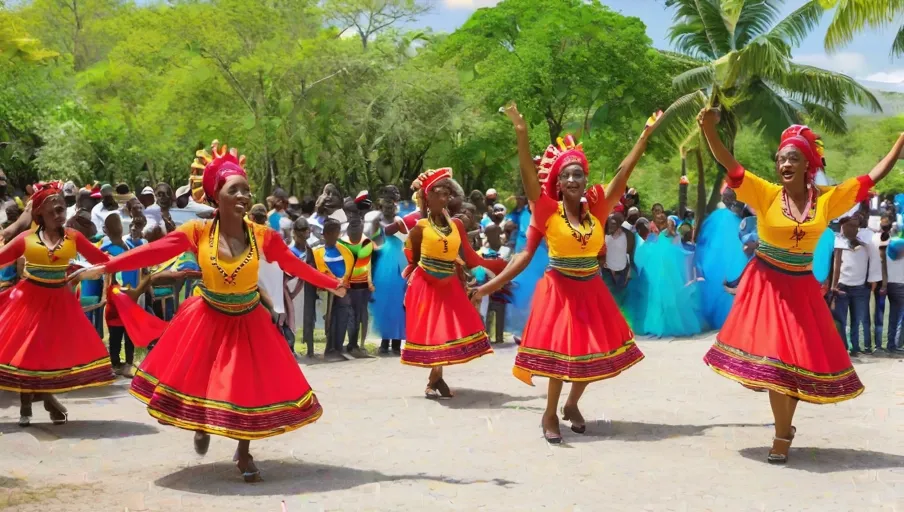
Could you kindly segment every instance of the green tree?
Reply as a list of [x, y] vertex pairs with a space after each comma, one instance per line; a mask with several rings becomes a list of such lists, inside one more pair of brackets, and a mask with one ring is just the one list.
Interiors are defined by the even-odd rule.
[[433, 8], [433, 0], [328, 0], [325, 5], [328, 16], [340, 24], [342, 33], [350, 30], [356, 33], [362, 45], [363, 50], [367, 50], [370, 42], [382, 32], [399, 24], [413, 22]]
[[[767, 138], [777, 140], [781, 132], [791, 124], [806, 122], [818, 124], [830, 133], [845, 133], [848, 127], [844, 117], [846, 106], [852, 103], [877, 111], [881, 109], [875, 97], [850, 77], [818, 68], [792, 63], [792, 51], [818, 23], [824, 11], [817, 0], [810, 0], [782, 20], [779, 13], [783, 2], [779, 0], [668, 0], [666, 5], [676, 10], [669, 36], [677, 52], [675, 59], [696, 65], [673, 79], [674, 86], [683, 94], [670, 108], [672, 114], [666, 128], [676, 145], [687, 142], [689, 134], [697, 139], [691, 146], [700, 146], [693, 117], [705, 104], [716, 105], [722, 109], [721, 133], [727, 147], [733, 151], [741, 124], [757, 127]], [[725, 171], [721, 168], [711, 191], [707, 210], [714, 208], [719, 201], [719, 187]]]

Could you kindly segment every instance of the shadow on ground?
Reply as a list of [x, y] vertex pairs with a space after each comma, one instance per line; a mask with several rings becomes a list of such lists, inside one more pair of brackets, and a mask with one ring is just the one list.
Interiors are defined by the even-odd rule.
[[426, 480], [452, 485], [492, 484], [503, 487], [513, 486], [516, 482], [501, 479], [479, 480], [462, 480], [423, 473], [394, 475], [372, 470], [366, 470], [315, 463], [305, 463], [289, 459], [268, 461], [256, 461], [264, 481], [253, 484], [244, 484], [234, 463], [220, 462], [188, 467], [156, 480], [155, 485], [173, 490], [214, 495], [239, 495], [244, 496], [287, 495], [328, 492], [349, 489], [364, 485], [388, 482]]
[[93, 420], [77, 421], [70, 421], [64, 425], [53, 425], [50, 420], [38, 418], [39, 410], [34, 410], [36, 415], [32, 420], [32, 425], [28, 427], [21, 427], [16, 423], [0, 423], [0, 434], [25, 433], [31, 435], [40, 441], [54, 441], [58, 439], [80, 439], [85, 440], [112, 439], [148, 435], [157, 433], [158, 429], [150, 425], [135, 422], [115, 420], [97, 421]]
[[560, 426], [567, 443], [591, 442], [606, 438], [630, 442], [657, 441], [673, 438], [697, 436], [703, 435], [709, 430], [715, 428], [729, 428], [762, 427], [766, 425], [741, 423], [728, 424], [692, 425], [678, 425], [620, 421], [610, 421], [600, 420], [587, 423], [586, 433], [582, 435], [572, 433], [566, 421]]
[[534, 400], [538, 398], [537, 396], [516, 396], [501, 392], [463, 388], [452, 388], [455, 395], [452, 399], [446, 400], [435, 400], [440, 404], [451, 409], [488, 409], [511, 408], [512, 406], [506, 407], [506, 404], [513, 402], [522, 402]]
[[[855, 470], [872, 470], [900, 468], [904, 467], [904, 456], [873, 451], [835, 448], [795, 447], [791, 451], [786, 465], [787, 469], [794, 469], [817, 473], [831, 473]], [[757, 448], [746, 448], [739, 451], [740, 455], [748, 459], [764, 463], [770, 447], [765, 446]]]

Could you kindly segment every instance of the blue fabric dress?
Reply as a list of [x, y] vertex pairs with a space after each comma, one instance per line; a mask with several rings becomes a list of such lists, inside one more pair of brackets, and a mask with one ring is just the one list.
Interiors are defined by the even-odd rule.
[[697, 266], [705, 280], [700, 283], [701, 301], [703, 317], [711, 328], [720, 330], [733, 304], [734, 296], [725, 291], [725, 283], [736, 280], [742, 273], [748, 261], [743, 249], [740, 217], [728, 208], [713, 211], [704, 221], [699, 232], [695, 257]]
[[375, 288], [370, 305], [370, 313], [376, 331], [381, 339], [398, 340], [406, 340], [405, 329], [406, 317], [404, 307], [404, 299], [406, 288], [406, 281], [401, 275], [407, 264], [403, 248], [403, 242], [395, 236], [386, 236], [382, 246], [374, 251], [373, 272], [372, 280]]
[[536, 286], [545, 273], [549, 262], [548, 247], [544, 236], [531, 261], [525, 270], [515, 277], [511, 285], [511, 301], [506, 311], [506, 330], [516, 336], [520, 336], [525, 326], [531, 310], [531, 304]]
[[693, 266], [691, 253], [674, 238], [652, 235], [634, 252], [637, 274], [629, 285], [627, 305], [634, 333], [658, 337], [691, 336], [703, 332], [705, 324], [701, 308], [698, 284], [690, 270]]
[[831, 262], [834, 250], [835, 238], [836, 235], [834, 231], [827, 228], [820, 238], [815, 249], [813, 259], [813, 273], [817, 280], [821, 283], [825, 282], [829, 278], [831, 271]]

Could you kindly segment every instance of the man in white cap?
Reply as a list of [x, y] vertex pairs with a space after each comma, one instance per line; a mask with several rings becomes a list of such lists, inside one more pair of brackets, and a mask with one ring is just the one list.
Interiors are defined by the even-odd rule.
[[154, 189], [146, 185], [141, 191], [138, 196], [139, 200], [144, 208], [145, 209], [155, 204], [155, 196]]
[[68, 220], [74, 216], [78, 208], [76, 204], [77, 200], [77, 186], [71, 181], [69, 181], [64, 184], [62, 191], [67, 207], [66, 219]]

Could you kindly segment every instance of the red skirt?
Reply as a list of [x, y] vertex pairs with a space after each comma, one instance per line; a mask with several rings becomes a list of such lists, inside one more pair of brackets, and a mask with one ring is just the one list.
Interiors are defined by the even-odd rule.
[[46, 287], [24, 280], [0, 294], [0, 389], [17, 392], [39, 392], [54, 393], [109, 384], [115, 379], [106, 347], [82, 309], [78, 300], [68, 287]]
[[756, 390], [768, 389], [813, 403], [834, 403], [854, 398], [863, 392], [864, 388], [855, 372], [818, 283], [811, 273], [793, 274], [778, 270], [755, 257], [745, 270], [732, 308], [715, 344], [704, 357], [704, 361], [719, 374]]
[[444, 279], [437, 279], [418, 267], [411, 276], [405, 297], [406, 319], [406, 342], [401, 355], [401, 363], [409, 365], [427, 367], [445, 366], [464, 363], [492, 352], [481, 316], [470, 301], [457, 275], [453, 275]]
[[642, 360], [644, 356], [634, 341], [634, 335], [621, 313], [615, 301], [599, 275], [587, 280], [570, 278], [554, 270], [548, 270], [536, 287], [530, 314], [523, 333], [523, 338], [516, 357], [513, 372], [516, 377], [533, 386], [532, 375], [571, 381], [590, 382], [614, 377]]
[[294, 430], [317, 420], [322, 414], [322, 408], [289, 349], [285, 339], [278, 332], [265, 308], [258, 306], [243, 315], [229, 315], [216, 310], [199, 297], [192, 297], [185, 302], [141, 365], [131, 384], [131, 394], [147, 405], [149, 414], [163, 423], [181, 428], [245, 440], [261, 439]]

